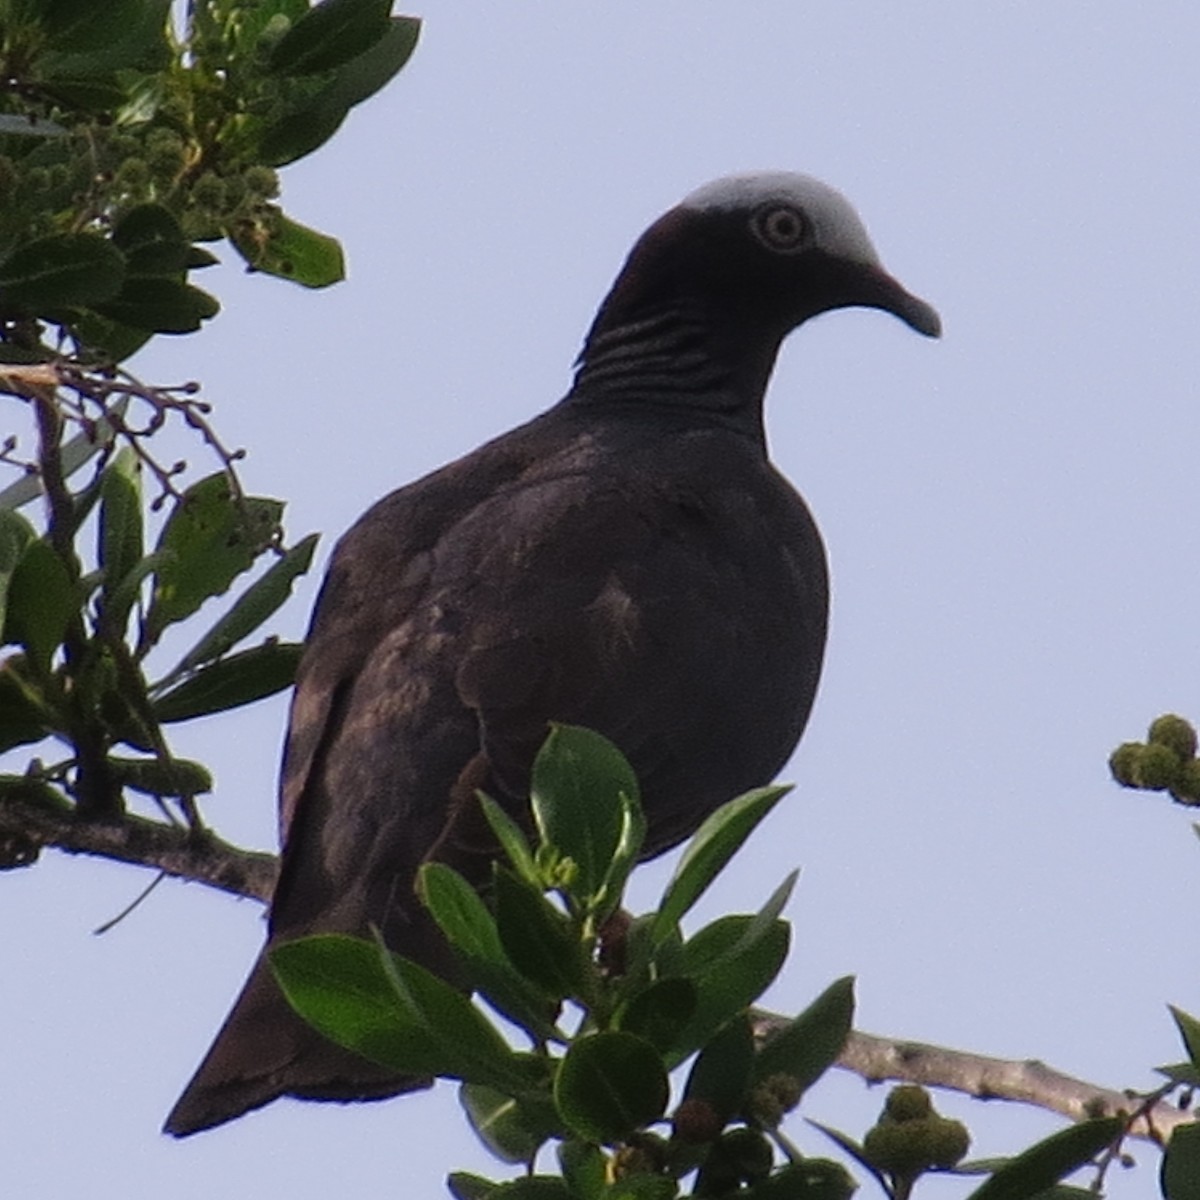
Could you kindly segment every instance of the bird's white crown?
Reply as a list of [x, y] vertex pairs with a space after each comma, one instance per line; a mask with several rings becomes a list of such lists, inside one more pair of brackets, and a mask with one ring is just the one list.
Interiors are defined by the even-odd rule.
[[803, 211], [812, 223], [816, 245], [827, 253], [856, 262], [877, 266], [880, 261], [865, 227], [854, 208], [839, 191], [808, 175], [786, 172], [754, 172], [726, 176], [703, 185], [684, 198], [681, 207], [699, 210], [717, 211], [752, 210], [773, 202], [785, 203]]

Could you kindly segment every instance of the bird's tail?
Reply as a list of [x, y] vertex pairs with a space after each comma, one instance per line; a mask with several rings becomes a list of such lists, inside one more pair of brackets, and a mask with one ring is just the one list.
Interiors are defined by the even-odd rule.
[[164, 1131], [180, 1138], [223, 1123], [285, 1095], [314, 1100], [357, 1101], [380, 1099], [430, 1086], [429, 1078], [402, 1076], [334, 1045], [303, 1021], [286, 1003], [263, 952], [209, 1051], [165, 1121]]

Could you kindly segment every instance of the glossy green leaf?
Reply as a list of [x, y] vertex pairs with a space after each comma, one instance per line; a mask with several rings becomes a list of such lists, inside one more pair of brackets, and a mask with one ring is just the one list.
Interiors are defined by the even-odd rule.
[[275, 561], [262, 577], [247, 588], [230, 609], [184, 656], [165, 679], [172, 680], [222, 656], [251, 633], [258, 629], [284, 604], [291, 594], [295, 580], [309, 570], [319, 535], [311, 534]]
[[128, 278], [118, 294], [110, 300], [95, 305], [96, 311], [109, 320], [133, 329], [164, 333], [190, 333], [199, 329], [203, 321], [217, 315], [220, 307], [215, 298], [198, 288], [180, 280], [152, 275], [140, 275]]
[[177, 686], [152, 701], [152, 713], [161, 723], [173, 723], [232, 709], [261, 700], [292, 685], [304, 648], [300, 643], [269, 641], [261, 645], [223, 658], [201, 669]]
[[455, 1200], [486, 1200], [501, 1185], [495, 1180], [488, 1180], [481, 1175], [474, 1175], [469, 1171], [451, 1171], [446, 1178], [446, 1184]]
[[634, 1034], [618, 1031], [607, 1031], [583, 1038], [573, 1043], [561, 1062], [554, 1088], [555, 1103], [565, 1124], [582, 1139], [602, 1143], [615, 1142], [663, 1115], [669, 1095], [668, 1079], [659, 1054], [651, 1044]]
[[1196, 1200], [1200, 1195], [1200, 1123], [1176, 1126], [1168, 1143], [1161, 1166], [1161, 1187], [1165, 1200]]
[[639, 1173], [625, 1176], [609, 1185], [603, 1195], [605, 1200], [672, 1200], [679, 1194], [677, 1181], [666, 1176], [647, 1173]]
[[1190, 1060], [1195, 1067], [1200, 1068], [1200, 1022], [1184, 1011], [1174, 1006], [1168, 1006], [1182, 1038]]
[[528, 840], [519, 826], [495, 801], [480, 792], [477, 796], [488, 824], [517, 874], [527, 882], [536, 885], [540, 878]]
[[744, 1012], [734, 1018], [714, 1035], [700, 1051], [690, 1071], [683, 1098], [703, 1101], [711, 1107], [722, 1126], [743, 1111], [751, 1080], [755, 1053], [754, 1035], [749, 1015]]
[[452, 1172], [447, 1178], [447, 1186], [454, 1200], [487, 1200], [501, 1184], [476, 1174], [465, 1172]]
[[683, 1060], [689, 1051], [700, 1047], [733, 1015], [755, 1002], [775, 978], [785, 961], [790, 941], [790, 928], [786, 922], [777, 920], [766, 926], [756, 926], [756, 917], [736, 914], [714, 921], [683, 944], [680, 970], [697, 984], [698, 996], [696, 1012], [677, 1041], [677, 1050], [669, 1056], [672, 1066]]
[[119, 363], [128, 358], [148, 342], [153, 335], [150, 331], [134, 328], [109, 319], [90, 309], [79, 310], [69, 325], [72, 334], [89, 352], [114, 363]]
[[494, 918], [475, 890], [462, 876], [444, 864], [431, 862], [423, 865], [418, 875], [418, 889], [422, 899], [461, 960], [469, 982], [492, 1007], [539, 1039], [557, 1037], [552, 1016], [553, 1005], [512, 967], [502, 946]]
[[213, 782], [211, 774], [202, 764], [187, 759], [132, 759], [110, 756], [107, 762], [113, 778], [120, 785], [145, 794], [161, 797], [190, 797], [212, 791]]
[[495, 872], [496, 922], [501, 942], [508, 958], [519, 972], [543, 990], [549, 998], [558, 999], [578, 993], [582, 986], [583, 972], [581, 947], [566, 917], [550, 904], [541, 892], [506, 868], [497, 866]]
[[1200, 1071], [1190, 1061], [1188, 1062], [1161, 1066], [1155, 1069], [1167, 1078], [1177, 1083], [1191, 1087], [1200, 1087]]
[[161, 205], [148, 203], [135, 207], [126, 214], [113, 230], [113, 242], [125, 253], [128, 275], [135, 276], [177, 275], [186, 270], [194, 248], [185, 239], [181, 226], [171, 212]]
[[0, 631], [4, 627], [9, 588], [17, 565], [26, 548], [38, 537], [34, 529], [26, 519], [10, 509], [0, 508]]
[[626, 823], [621, 797], [639, 798], [638, 782], [627, 760], [609, 740], [589, 729], [555, 724], [540, 749], [533, 765], [531, 779], [531, 806], [540, 838], [575, 863], [577, 874], [571, 890], [579, 898], [589, 898], [601, 891]]
[[441, 1075], [504, 1089], [525, 1086], [529, 1072], [467, 997], [416, 963], [391, 956], [370, 942], [338, 935], [318, 935], [274, 947], [270, 961], [285, 995], [296, 1010], [328, 1038], [396, 1071], [418, 1075]]
[[105, 618], [114, 634], [122, 635], [136, 591], [121, 603], [115, 603], [118, 587], [136, 567], [143, 557], [143, 505], [139, 461], [131, 447], [124, 446], [112, 459], [102, 475], [99, 520], [99, 564], [103, 571], [102, 595], [104, 600]]
[[600, 1200], [606, 1189], [607, 1156], [594, 1144], [569, 1138], [560, 1142], [557, 1148], [557, 1156], [560, 1168], [565, 1181], [577, 1200]]
[[556, 1177], [532, 1174], [503, 1184], [490, 1195], [495, 1200], [576, 1200], [567, 1189], [564, 1183]]
[[416, 45], [421, 23], [414, 18], [393, 17], [383, 37], [370, 49], [337, 69], [330, 84], [305, 104], [277, 121], [263, 132], [258, 153], [264, 163], [276, 166], [285, 165], [309, 154], [334, 135], [352, 108], [382, 88], [407, 62]]
[[761, 1081], [775, 1074], [784, 1074], [796, 1079], [801, 1091], [807, 1090], [834, 1062], [842, 1051], [852, 1026], [854, 1008], [853, 977], [846, 977], [836, 981], [801, 1013], [785, 1026], [770, 1035], [758, 1051], [754, 1069], [755, 1081]]
[[415, 50], [421, 30], [421, 20], [410, 16], [395, 16], [390, 19], [385, 35], [367, 51], [351, 60], [337, 70], [329, 93], [337, 103], [352, 107], [364, 101], [384, 87], [406, 64]]
[[292, 220], [279, 211], [270, 216], [265, 238], [259, 229], [251, 236], [235, 228], [230, 230], [230, 238], [235, 247], [253, 269], [312, 288], [324, 288], [345, 279], [345, 262], [341, 245], [336, 239]]
[[1118, 1118], [1102, 1118], [1084, 1122], [1057, 1132], [1010, 1160], [969, 1195], [968, 1200], [1029, 1200], [1092, 1160], [1099, 1153], [1114, 1142], [1124, 1128], [1124, 1122]]
[[619, 1009], [614, 1022], [616, 1028], [639, 1035], [662, 1052], [670, 1050], [695, 1013], [697, 1002], [697, 988], [692, 980], [681, 977], [670, 977], [654, 981]]
[[39, 23], [46, 32], [48, 46], [55, 50], [99, 50], [119, 40], [127, 33], [129, 26], [139, 18], [143, 6], [141, 0], [104, 0], [103, 4], [92, 0], [51, 0], [42, 6]]
[[454, 948], [474, 957], [499, 962], [507, 962], [494, 918], [476, 891], [459, 873], [443, 863], [427, 861], [418, 872], [418, 894]]
[[800, 1161], [786, 1164], [767, 1179], [737, 1194], [740, 1200], [850, 1200], [858, 1186], [842, 1164], [830, 1160], [805, 1158]]
[[70, 0], [78, 9], [99, 10], [88, 14], [88, 19], [104, 23], [105, 30], [100, 41], [90, 37], [85, 23], [78, 22], [67, 41], [59, 41], [38, 59], [38, 69], [43, 79], [94, 78], [127, 69], [149, 72], [162, 69], [170, 63], [173, 53], [166, 37], [171, 0], [106, 0], [103, 4], [90, 0]]
[[221, 472], [194, 483], [177, 503], [159, 538], [157, 550], [171, 557], [156, 573], [153, 599], [147, 619], [147, 636], [152, 643], [168, 624], [187, 618], [208, 598], [226, 591], [236, 576], [247, 570], [272, 541], [284, 506], [279, 501], [248, 496], [240, 501], [232, 495], [227, 477]]
[[466, 1083], [460, 1089], [460, 1102], [476, 1134], [493, 1155], [507, 1163], [530, 1163], [539, 1149], [556, 1131], [553, 1114], [539, 1111], [536, 1105], [525, 1103], [505, 1093], [483, 1085]]
[[268, 71], [278, 75], [306, 75], [330, 70], [367, 51], [384, 36], [388, 28], [392, 0], [322, 0], [288, 30], [274, 47], [268, 61]]
[[43, 704], [36, 684], [27, 678], [24, 655], [12, 654], [0, 663], [0, 752], [42, 740], [57, 725], [61, 724]]
[[53, 653], [62, 643], [71, 619], [80, 608], [79, 596], [63, 561], [47, 542], [37, 539], [26, 546], [13, 571], [8, 590], [3, 642], [23, 645], [32, 661], [44, 669], [48, 667]]
[[125, 277], [125, 263], [122, 255], [109, 240], [92, 233], [50, 235], [25, 243], [0, 264], [0, 300], [38, 313], [44, 309], [102, 302], [118, 295]]
[[664, 936], [696, 902], [760, 822], [790, 789], [790, 785], [757, 788], [728, 802], [709, 816], [689, 841], [660, 903], [654, 931], [655, 941]]
[[126, 102], [126, 92], [115, 80], [78, 78], [60, 75], [54, 78], [38, 81], [37, 90], [40, 94], [64, 107], [81, 110], [92, 114], [111, 113]]

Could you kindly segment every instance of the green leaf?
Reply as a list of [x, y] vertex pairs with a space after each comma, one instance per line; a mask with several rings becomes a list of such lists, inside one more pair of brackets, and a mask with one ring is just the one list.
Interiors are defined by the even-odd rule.
[[733, 1016], [752, 1004], [772, 982], [785, 961], [790, 941], [790, 928], [786, 922], [777, 920], [766, 926], [756, 926], [757, 917], [737, 915], [722, 918], [705, 927], [682, 945], [681, 972], [694, 981], [699, 989], [696, 1012], [677, 1041], [677, 1050], [670, 1055], [672, 1066], [682, 1061], [690, 1050], [702, 1045]]
[[490, 1196], [495, 1200], [576, 1200], [567, 1189], [565, 1184], [556, 1177], [540, 1175], [530, 1175], [503, 1184]]
[[494, 919], [474, 888], [454, 870], [441, 863], [430, 862], [422, 865], [418, 875], [418, 889], [423, 900], [462, 962], [469, 981], [491, 1006], [526, 1030], [535, 1038], [545, 1040], [559, 1036], [551, 1017], [553, 1005], [513, 968], [504, 951]]
[[819, 997], [791, 1022], [768, 1037], [757, 1053], [754, 1071], [755, 1081], [761, 1081], [775, 1074], [784, 1074], [796, 1079], [802, 1092], [806, 1090], [831, 1066], [843, 1049], [851, 1028], [854, 1010], [853, 977], [846, 977], [836, 981]]
[[447, 1178], [447, 1188], [456, 1200], [487, 1200], [501, 1184], [478, 1175], [466, 1172], [452, 1172]]
[[531, 1163], [539, 1149], [557, 1131], [555, 1122], [546, 1120], [548, 1114], [503, 1092], [483, 1085], [466, 1083], [460, 1089], [460, 1102], [476, 1134], [493, 1155], [508, 1163]]
[[605, 1192], [607, 1159], [603, 1152], [595, 1145], [569, 1138], [562, 1141], [557, 1148], [557, 1155], [561, 1171], [565, 1181], [577, 1200], [599, 1200]]
[[129, 277], [115, 298], [95, 305], [96, 311], [109, 320], [136, 330], [180, 334], [198, 331], [202, 322], [219, 313], [219, 303], [211, 295], [181, 280], [151, 275], [138, 275]]
[[72, 617], [79, 611], [80, 600], [67, 568], [55, 550], [46, 541], [36, 540], [26, 546], [13, 571], [8, 590], [3, 642], [23, 645], [32, 662], [47, 670], [54, 651], [61, 645]]
[[548, 997], [556, 1000], [578, 993], [583, 983], [582, 950], [567, 918], [551, 905], [540, 891], [504, 867], [497, 865], [495, 870], [496, 922], [501, 941], [508, 958], [520, 973], [543, 990]]
[[406, 64], [415, 50], [421, 30], [421, 20], [410, 16], [396, 16], [390, 18], [388, 29], [383, 36], [371, 49], [349, 61], [336, 72], [330, 95], [337, 103], [352, 107], [364, 101], [384, 87]]
[[132, 592], [123, 607], [114, 603], [118, 587], [136, 567], [143, 557], [143, 510], [139, 460], [131, 447], [125, 446], [114, 457], [102, 475], [99, 520], [99, 563], [104, 573], [102, 589], [106, 621], [115, 635], [122, 636], [136, 590]]
[[639, 1035], [662, 1052], [672, 1049], [680, 1033], [686, 1028], [696, 1009], [697, 991], [695, 983], [689, 979], [678, 977], [669, 977], [656, 981], [640, 992], [618, 1010], [614, 1023], [616, 1028]]
[[225, 654], [235, 645], [264, 624], [283, 604], [291, 594], [295, 580], [309, 569], [319, 535], [311, 534], [289, 550], [266, 571], [261, 578], [247, 588], [230, 609], [185, 655], [163, 682], [173, 680]]
[[659, 1055], [653, 1046], [642, 1038], [628, 1032], [608, 1031], [581, 1038], [572, 1044], [560, 1065], [554, 1088], [555, 1103], [565, 1124], [582, 1139], [602, 1143], [615, 1142], [662, 1116], [669, 1096], [668, 1078]]
[[1177, 1125], [1171, 1136], [1161, 1165], [1161, 1187], [1165, 1200], [1195, 1200], [1200, 1194], [1200, 1124]]
[[100, 40], [92, 39], [84, 22], [76, 23], [72, 32], [65, 42], [58, 42], [37, 61], [42, 78], [94, 78], [127, 69], [149, 72], [158, 71], [168, 66], [172, 60], [172, 51], [167, 39], [167, 31], [171, 0], [105, 0], [104, 4], [90, 0], [70, 0], [71, 7], [81, 12], [86, 9], [90, 19], [105, 24]]
[[489, 825], [517, 874], [527, 882], [536, 886], [540, 877], [529, 842], [518, 825], [496, 802], [479, 791], [477, 796]]
[[33, 527], [25, 518], [10, 509], [0, 507], [0, 631], [4, 628], [9, 590], [16, 567], [24, 551], [38, 537]]
[[336, 239], [298, 223], [276, 210], [267, 218], [265, 231], [260, 227], [250, 230], [231, 228], [229, 236], [235, 247], [253, 269], [312, 288], [324, 288], [345, 279], [345, 265], [342, 247]]
[[754, 1035], [749, 1015], [743, 1012], [718, 1031], [701, 1050], [690, 1071], [683, 1098], [701, 1100], [712, 1108], [722, 1126], [743, 1111], [750, 1085], [755, 1053]]
[[162, 723], [174, 723], [243, 706], [266, 698], [292, 685], [304, 648], [303, 644], [269, 641], [261, 645], [226, 657], [200, 670], [182, 683], [154, 700], [151, 705], [155, 719]]
[[170, 211], [161, 205], [148, 203], [135, 207], [126, 214], [113, 230], [113, 241], [125, 254], [129, 276], [173, 276], [181, 274], [187, 269], [194, 249], [185, 238], [181, 227]]
[[824, 1159], [805, 1158], [798, 1161], [786, 1164], [767, 1179], [738, 1194], [741, 1200], [850, 1200], [858, 1186], [846, 1169], [839, 1163]]
[[117, 295], [125, 278], [125, 262], [119, 250], [107, 239], [90, 233], [49, 235], [27, 242], [0, 263], [0, 298], [7, 304], [38, 312], [51, 308], [99, 303]]
[[192, 485], [177, 503], [160, 536], [157, 550], [172, 556], [156, 573], [153, 599], [146, 623], [148, 640], [154, 643], [167, 625], [192, 615], [207, 598], [225, 592], [236, 576], [247, 570], [272, 541], [284, 506], [279, 501], [248, 496], [240, 501], [232, 495], [227, 477], [219, 472]]
[[126, 102], [126, 92], [114, 81], [99, 79], [75, 78], [60, 75], [54, 78], [40, 81], [35, 85], [39, 93], [65, 107], [81, 110], [88, 113], [111, 113]]
[[45, 31], [48, 45], [55, 50], [97, 50], [109, 45], [127, 33], [129, 26], [141, 16], [143, 0], [104, 0], [103, 4], [92, 0], [52, 0], [41, 6], [40, 23]]
[[791, 790], [790, 786], [773, 786], [755, 789], [726, 803], [706, 819], [689, 842], [660, 903], [652, 938], [658, 942], [689, 911], [758, 824], [784, 795]]
[[1190, 1060], [1195, 1067], [1200, 1068], [1200, 1022], [1184, 1011], [1174, 1006], [1168, 1006], [1178, 1028]]
[[285, 165], [311, 153], [335, 134], [351, 108], [368, 98], [387, 84], [409, 59], [416, 45], [421, 23], [414, 18], [393, 17], [384, 35], [373, 47], [336, 70], [332, 82], [313, 98], [266, 129], [260, 138], [259, 155], [264, 163], [274, 166]]
[[313, 74], [334, 68], [365, 52], [383, 38], [387, 31], [392, 0], [322, 0], [290, 28], [274, 47], [268, 60], [267, 69], [270, 73], [287, 76]]
[[600, 893], [621, 839], [626, 820], [621, 797], [639, 800], [638, 784], [632, 768], [617, 748], [601, 735], [585, 728], [554, 724], [534, 762], [531, 778], [531, 806], [540, 838], [574, 863], [578, 870], [571, 891], [585, 903]]
[[62, 724], [46, 706], [35, 683], [26, 677], [24, 656], [14, 653], [0, 663], [0, 753], [18, 746], [42, 740], [57, 726]]
[[1030, 1200], [1091, 1160], [1119, 1137], [1125, 1125], [1120, 1118], [1101, 1118], [1081, 1123], [1057, 1132], [1010, 1160], [969, 1195], [968, 1200]]
[[278, 945], [271, 952], [270, 961], [289, 1003], [326, 1037], [398, 1072], [417, 1075], [439, 1075], [506, 1089], [519, 1089], [529, 1084], [529, 1070], [465, 996], [418, 964], [398, 957], [367, 941], [328, 933]]
[[211, 774], [202, 764], [187, 759], [132, 759], [110, 756], [107, 760], [113, 779], [121, 785], [145, 794], [161, 797], [190, 797], [212, 791], [213, 782]]

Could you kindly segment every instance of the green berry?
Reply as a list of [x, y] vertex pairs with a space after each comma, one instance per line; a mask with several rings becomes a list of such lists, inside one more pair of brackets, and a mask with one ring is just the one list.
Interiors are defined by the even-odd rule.
[[1136, 779], [1136, 765], [1144, 748], [1143, 743], [1125, 742], [1113, 751], [1109, 759], [1109, 767], [1114, 780], [1125, 787], [1133, 788], [1139, 786]]
[[1200, 805], [1200, 760], [1192, 759], [1183, 763], [1179, 775], [1171, 789], [1172, 797], [1180, 803], [1193, 806]]
[[1184, 761], [1195, 757], [1197, 749], [1197, 736], [1195, 728], [1189, 721], [1175, 714], [1165, 714], [1156, 718], [1149, 728], [1148, 741], [1152, 744], [1169, 747]]
[[1175, 750], [1160, 743], [1153, 743], [1142, 747], [1134, 765], [1133, 774], [1136, 786], [1150, 790], [1163, 790], [1174, 786], [1181, 773], [1182, 760]]
[[933, 1112], [931, 1097], [927, 1091], [919, 1085], [907, 1084], [894, 1087], [885, 1101], [884, 1119], [896, 1122], [910, 1121], [927, 1117]]

